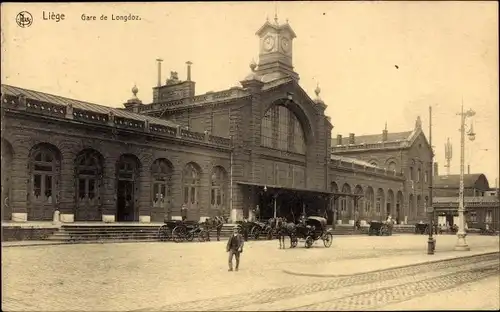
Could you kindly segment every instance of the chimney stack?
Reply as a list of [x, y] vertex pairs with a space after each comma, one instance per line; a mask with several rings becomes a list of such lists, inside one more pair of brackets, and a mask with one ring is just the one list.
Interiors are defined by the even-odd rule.
[[467, 174], [470, 174], [470, 164], [468, 164], [467, 167]]
[[338, 134], [340, 135], [337, 135], [337, 145], [342, 145], [342, 135]]
[[349, 136], [349, 144], [355, 144], [355, 135], [354, 133], [350, 133]]
[[433, 167], [434, 165], [433, 172], [433, 176], [436, 177], [438, 176], [438, 163], [436, 162], [434, 162]]
[[385, 128], [382, 133], [382, 141], [384, 141], [384, 142], [388, 140], [388, 134], [387, 125], [387, 121], [385, 124]]
[[160, 58], [156, 59], [158, 66], [158, 79], [157, 86], [160, 87], [161, 85], [161, 62], [164, 61]]
[[186, 62], [187, 66], [187, 81], [191, 81], [191, 66], [193, 63], [189, 61]]

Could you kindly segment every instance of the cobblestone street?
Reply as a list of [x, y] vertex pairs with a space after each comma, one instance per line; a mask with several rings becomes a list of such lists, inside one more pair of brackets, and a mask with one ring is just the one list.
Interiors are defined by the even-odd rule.
[[[472, 252], [461, 253], [452, 251], [456, 236], [438, 236], [435, 256], [426, 255], [426, 237], [418, 235], [396, 235], [391, 237], [335, 237], [332, 248], [325, 248], [320, 241], [312, 249], [305, 249], [302, 241], [296, 249], [279, 250], [277, 241], [246, 242], [240, 272], [227, 272], [227, 255], [224, 242], [194, 243], [133, 243], [64, 245], [2, 248], [3, 293], [2, 306], [4, 311], [29, 310], [33, 311], [90, 310], [96, 311], [153, 310], [322, 310], [328, 309], [343, 310], [378, 309], [382, 304], [394, 308], [419, 296], [427, 296], [430, 289], [448, 289], [454, 284], [468, 283], [485, 278], [498, 277], [498, 254], [481, 256], [473, 260], [460, 259], [397, 269], [360, 274], [364, 272], [382, 269], [381, 262], [394, 267], [396, 259], [402, 265], [414, 264], [416, 259], [424, 255], [439, 261], [445, 254], [449, 257], [473, 255], [472, 253], [498, 251], [499, 237], [473, 236], [467, 237]], [[345, 276], [332, 278], [303, 276], [284, 273], [284, 270], [305, 270], [305, 266], [327, 268], [336, 266], [339, 273], [345, 264]], [[356, 261], [364, 264], [357, 272], [346, 264]]]

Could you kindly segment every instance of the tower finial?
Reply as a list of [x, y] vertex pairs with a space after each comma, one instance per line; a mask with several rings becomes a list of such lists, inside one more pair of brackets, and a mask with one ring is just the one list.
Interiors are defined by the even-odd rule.
[[137, 94], [139, 90], [138, 89], [136, 85], [136, 83], [134, 83], [134, 85], [131, 91], [132, 91], [133, 95], [134, 100], [135, 99], [137, 98]]
[[315, 90], [315, 93], [318, 98], [319, 98], [319, 93], [320, 95], [321, 90], [319, 86], [319, 82], [318, 81], [317, 86]]
[[387, 131], [387, 120], [385, 123], [385, 131]]

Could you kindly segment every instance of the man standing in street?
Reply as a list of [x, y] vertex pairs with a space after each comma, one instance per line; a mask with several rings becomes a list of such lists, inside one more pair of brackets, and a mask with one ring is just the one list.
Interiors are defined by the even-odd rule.
[[239, 235], [238, 228], [234, 226], [233, 233], [229, 239], [227, 244], [226, 251], [229, 252], [229, 257], [228, 261], [229, 269], [228, 271], [233, 271], [233, 262], [232, 264], [233, 255], [236, 259], [236, 263], [235, 270], [238, 271], [240, 258], [240, 254], [243, 252], [243, 248], [244, 242], [243, 238], [240, 233]]

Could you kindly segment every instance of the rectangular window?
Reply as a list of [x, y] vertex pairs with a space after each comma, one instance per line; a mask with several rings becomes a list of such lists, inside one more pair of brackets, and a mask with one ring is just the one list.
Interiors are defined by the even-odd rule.
[[211, 205], [215, 205], [215, 189], [212, 189], [211, 192]]
[[492, 223], [493, 219], [493, 217], [492, 210], [488, 210], [486, 213], [485, 218], [485, 222], [488, 223]]
[[376, 206], [376, 212], [378, 212], [378, 214], [381, 210], [381, 206], [380, 201], [377, 201]]
[[44, 184], [45, 190], [45, 196], [48, 198], [52, 196], [52, 176], [47, 175], [46, 177], [45, 175], [45, 186]]
[[191, 187], [191, 203], [194, 204], [196, 199], [196, 189], [195, 187]]
[[217, 206], [221, 206], [222, 202], [222, 198], [220, 190], [217, 192]]
[[85, 179], [79, 179], [78, 186], [78, 198], [80, 199], [84, 199], [86, 195], [86, 183]]
[[89, 179], [88, 182], [88, 195], [89, 199], [93, 199], [95, 197], [96, 191], [96, 181], [93, 179]]
[[189, 187], [185, 187], [184, 190], [184, 203], [187, 204], [189, 203]]
[[33, 189], [33, 194], [36, 198], [37, 197], [41, 195], [42, 182], [42, 178], [41, 175], [36, 174], [35, 176], [34, 174]]

